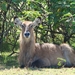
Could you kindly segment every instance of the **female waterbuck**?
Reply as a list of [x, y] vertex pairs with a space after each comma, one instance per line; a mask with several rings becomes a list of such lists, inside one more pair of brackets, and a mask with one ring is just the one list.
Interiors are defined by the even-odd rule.
[[45, 67], [58, 66], [59, 61], [58, 58], [64, 59], [67, 61], [65, 62], [66, 61], [61, 61], [61, 65], [65, 64], [63, 65], [67, 66], [73, 66], [71, 65], [75, 66], [75, 60], [74, 55], [75, 57], [73, 50], [69, 45], [65, 44], [61, 44], [60, 46], [58, 45], [46, 43], [43, 44], [35, 43], [34, 28], [40, 24], [41, 23], [41, 19], [40, 17], [36, 18], [33, 22], [29, 21], [23, 21], [25, 22], [20, 21], [20, 20], [17, 16], [16, 18], [15, 16], [14, 21], [15, 24], [20, 26], [21, 28], [20, 39], [19, 37], [20, 42], [20, 46], [19, 59], [19, 63], [21, 68], [24, 67], [31, 67], [29, 66], [38, 67]]

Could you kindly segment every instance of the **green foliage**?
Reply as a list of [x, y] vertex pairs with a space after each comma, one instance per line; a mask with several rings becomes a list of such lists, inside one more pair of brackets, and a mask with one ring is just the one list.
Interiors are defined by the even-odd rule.
[[15, 66], [15, 67], [19, 66], [19, 65], [16, 59], [17, 59], [17, 54], [13, 54], [15, 55], [9, 57], [10, 52], [3, 52], [0, 56], [0, 64], [5, 65], [5, 68], [7, 68], [11, 66], [11, 67]]
[[10, 51], [17, 50], [19, 46], [18, 45], [18, 38], [20, 33], [20, 29], [19, 31], [18, 27], [14, 26], [13, 19], [14, 16], [18, 16], [19, 17], [23, 20], [29, 20], [34, 21], [32, 20], [36, 19], [34, 18], [39, 16], [42, 17], [42, 22], [43, 22], [40, 26], [35, 28], [36, 40], [36, 41], [41, 43], [44, 42], [52, 42], [58, 44], [64, 43], [62, 42], [68, 43], [74, 47], [75, 49], [75, 43], [74, 45], [75, 41], [74, 42], [75, 34], [75, 1], [73, 0], [46, 0], [48, 1], [44, 0], [35, 0], [37, 1], [33, 0], [0, 0], [0, 52], [6, 51]]
[[59, 61], [57, 65], [60, 67], [65, 65], [62, 65], [63, 62], [66, 63], [66, 60], [61, 58], [57, 58]]
[[7, 3], [6, 2], [2, 2], [1, 4], [0, 2], [1, 10], [3, 11], [7, 11]]
[[28, 20], [34, 20], [36, 16], [37, 17], [41, 15], [40, 14], [38, 11], [24, 11], [22, 12], [23, 16], [23, 19]]

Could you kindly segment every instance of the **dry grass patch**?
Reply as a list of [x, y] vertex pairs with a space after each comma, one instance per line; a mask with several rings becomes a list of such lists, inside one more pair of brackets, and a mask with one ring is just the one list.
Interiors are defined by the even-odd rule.
[[8, 69], [0, 70], [0, 75], [75, 75], [75, 68], [65, 68], [57, 69], [45, 68], [43, 69], [39, 68], [41, 69], [35, 68], [31, 68], [25, 69], [27, 68], [22, 69], [18, 68], [10, 68], [12, 69]]

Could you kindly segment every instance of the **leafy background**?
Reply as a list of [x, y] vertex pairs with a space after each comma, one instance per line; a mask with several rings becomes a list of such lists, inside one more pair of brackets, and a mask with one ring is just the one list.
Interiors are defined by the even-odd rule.
[[14, 16], [18, 16], [20, 19], [25, 20], [31, 20], [33, 21], [36, 17], [40, 16], [42, 19], [42, 24], [38, 27], [35, 28], [36, 40], [36, 42], [43, 43], [43, 42], [56, 43], [54, 44], [69, 43], [74, 49], [75, 47], [75, 1], [73, 0], [0, 0], [0, 53], [5, 52], [11, 52], [11, 54], [9, 55], [11, 55], [16, 52], [16, 49], [17, 51], [19, 47], [18, 42], [18, 40], [20, 32], [20, 29], [18, 27], [14, 26], [13, 19]]

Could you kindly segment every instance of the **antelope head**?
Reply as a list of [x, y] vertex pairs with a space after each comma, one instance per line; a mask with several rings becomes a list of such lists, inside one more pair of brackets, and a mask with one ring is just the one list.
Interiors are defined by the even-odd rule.
[[32, 36], [33, 36], [33, 32], [34, 28], [40, 24], [41, 22], [41, 18], [39, 17], [35, 18], [35, 20], [33, 21], [26, 21], [22, 22], [18, 17], [14, 17], [14, 21], [15, 25], [17, 25], [21, 27], [22, 31], [22, 33], [23, 37], [28, 39], [29, 38]]

